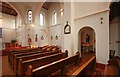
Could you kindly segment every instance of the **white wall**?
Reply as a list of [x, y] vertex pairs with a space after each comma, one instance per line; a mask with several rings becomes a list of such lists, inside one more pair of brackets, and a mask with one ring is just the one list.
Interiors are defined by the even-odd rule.
[[[38, 35], [39, 42], [39, 46], [41, 46], [49, 44], [49, 40], [48, 31], [44, 29], [39, 29], [39, 37]], [[43, 35], [43, 40], [42, 38]]]
[[[74, 12], [75, 18], [75, 27], [76, 25], [75, 30], [76, 32], [75, 33], [76, 35], [75, 36], [77, 41], [75, 42], [78, 43], [78, 34], [79, 30], [83, 27], [88, 26], [94, 29], [95, 31], [96, 45], [95, 49], [96, 47], [96, 58], [98, 63], [101, 63], [106, 64], [109, 58], [109, 10], [108, 12], [109, 6], [109, 2], [75, 2], [75, 14]], [[101, 22], [100, 18], [103, 18], [103, 24], [101, 24]]]
[[[62, 39], [61, 41], [62, 35], [61, 37], [62, 32], [62, 28], [61, 24], [57, 24], [59, 25], [56, 25], [52, 27], [53, 26], [49, 27], [50, 37], [53, 36], [53, 37], [52, 41], [50, 38], [51, 42], [51, 44], [56, 45], [61, 45], [59, 46], [63, 45], [61, 43]], [[58, 38], [59, 39], [56, 39], [56, 35]]]
[[2, 13], [2, 27], [5, 28], [15, 29], [15, 21], [16, 17], [14, 16]]
[[[49, 30], [49, 37], [53, 36], [53, 40], [50, 39], [50, 43], [53, 45], [60, 45], [61, 47], [62, 43], [61, 45], [62, 39], [61, 41], [62, 33], [62, 27], [61, 22], [62, 24], [61, 20], [61, 16], [60, 9], [61, 11], [60, 3], [58, 2], [53, 2], [55, 3], [51, 3], [49, 7], [48, 14], [49, 18], [48, 16], [49, 22], [48, 20], [49, 24], [49, 28], [48, 26]], [[55, 25], [53, 25], [52, 20], [52, 16], [54, 12], [54, 10], [57, 14], [57, 24]], [[58, 36], [58, 38], [56, 41], [56, 36]]]
[[[95, 36], [96, 40], [96, 56], [97, 62], [106, 64], [108, 60], [109, 56], [108, 58], [109, 52], [109, 11], [105, 11], [105, 12], [100, 13], [86, 17], [75, 20], [76, 32], [76, 36], [78, 36], [78, 34], [79, 30], [83, 27], [88, 26], [94, 29], [95, 31], [96, 38]], [[102, 17], [103, 17], [103, 21], [104, 21], [102, 25], [100, 19]], [[75, 39], [78, 40], [78, 38]]]
[[55, 3], [51, 3], [49, 7], [48, 13], [49, 19], [49, 24], [50, 26], [53, 25], [52, 22], [52, 15], [54, 12], [54, 10], [57, 14], [57, 24], [60, 24], [61, 22], [60, 9], [61, 11], [60, 4], [59, 2], [53, 2]]
[[69, 26], [70, 24], [71, 29], [71, 33], [69, 34], [63, 34], [64, 36], [64, 43], [63, 41], [64, 48], [63, 46], [64, 51], [67, 50], [68, 50], [68, 56], [72, 56], [73, 55], [77, 52], [77, 48], [76, 44], [78, 44], [74, 41], [76, 40], [75, 34], [76, 28], [75, 30], [74, 19], [74, 3], [66, 2], [64, 4], [64, 20], [63, 31], [66, 24], [66, 21], [68, 21]]
[[[53, 26], [51, 23], [52, 22], [51, 19], [52, 21], [51, 17], [53, 12], [56, 11], [58, 15], [58, 20], [57, 20], [59, 24], [61, 23], [60, 20], [61, 22], [60, 11], [60, 3], [56, 2], [58, 3], [51, 3], [49, 9], [50, 10], [47, 10], [43, 8], [41, 8], [42, 3], [43, 4], [42, 2], [38, 3], [37, 2], [29, 3], [30, 2], [26, 3], [24, 3], [18, 2], [20, 3], [13, 2], [15, 3], [9, 3], [16, 8], [19, 13], [20, 16], [17, 16], [16, 21], [16, 25], [18, 26], [22, 26], [18, 28], [17, 26], [17, 39], [19, 40], [19, 44], [22, 44], [23, 46], [28, 45], [28, 34], [30, 34], [30, 36], [32, 39], [32, 45], [38, 45], [49, 44], [51, 43], [50, 38], [51, 35], [55, 37], [56, 35], [60, 38], [56, 41], [53, 41], [55, 42], [51, 44], [60, 44], [61, 40], [60, 41], [61, 33], [61, 28], [63, 27], [58, 27], [62, 25], [59, 25], [54, 27]], [[27, 22], [27, 12], [28, 10], [32, 10], [33, 14], [33, 23], [29, 24]], [[42, 28], [40, 25], [40, 19], [39, 21], [40, 17], [39, 19], [40, 12], [44, 13], [45, 17], [45, 24]], [[35, 35], [38, 34], [38, 42], [35, 42]], [[44, 40], [42, 40], [39, 38], [43, 35], [44, 36], [46, 36]], [[46, 32], [46, 33], [39, 30], [47, 31]], [[58, 33], [53, 32], [55, 29], [57, 32]], [[34, 27], [31, 27], [31, 25], [34, 25]], [[29, 28], [32, 31], [28, 31]]]
[[[41, 10], [39, 12], [38, 16], [36, 18], [38, 19], [36, 23], [38, 24], [35, 24], [35, 36], [37, 33], [38, 37], [38, 41], [34, 43], [36, 44], [35, 45], [39, 46], [43, 46], [44, 45], [49, 44], [49, 38], [48, 25], [49, 27], [48, 22], [49, 24], [48, 17], [48, 10], [47, 10], [43, 8], [41, 8]], [[44, 25], [42, 25], [44, 26], [40, 25], [40, 13], [43, 13], [45, 18], [44, 21]], [[44, 40], [41, 40], [42, 35], [44, 38]]]
[[15, 26], [16, 29], [20, 27], [21, 27], [21, 18], [18, 14], [16, 17], [16, 26], [15, 24], [16, 28]]
[[[42, 7], [40, 13], [44, 13], [43, 14], [45, 17], [44, 22], [44, 26], [50, 26], [48, 25], [49, 23], [49, 19], [48, 14], [48, 10], [47, 10], [43, 8]], [[40, 25], [40, 21], [37, 21], [39, 22]], [[37, 17], [40, 17], [40, 14], [39, 16]], [[39, 18], [39, 20], [41, 19]]]
[[9, 42], [11, 42], [11, 40], [16, 40], [16, 34], [15, 27], [15, 23], [16, 17], [14, 16], [2, 13], [2, 29], [3, 27], [2, 32], [3, 30], [2, 35], [3, 36], [2, 39], [4, 43]]
[[91, 14], [96, 12], [99, 11], [106, 9], [108, 9], [109, 5], [109, 2], [75, 2], [74, 6], [75, 4], [75, 19], [80, 17], [83, 16]]

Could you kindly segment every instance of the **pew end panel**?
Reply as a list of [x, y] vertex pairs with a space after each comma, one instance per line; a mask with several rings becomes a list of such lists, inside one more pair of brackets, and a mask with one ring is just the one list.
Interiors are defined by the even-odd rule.
[[14, 63], [12, 64], [14, 64], [13, 69], [14, 67], [15, 74], [17, 74], [17, 56], [15, 55]]
[[25, 76], [26, 75], [27, 76], [32, 77], [32, 71], [33, 69], [31, 65], [28, 66]]
[[20, 59], [18, 65], [18, 71], [16, 71], [16, 74], [20, 76], [22, 76], [22, 72], [23, 68], [22, 59]]
[[65, 50], [66, 55], [68, 58], [68, 50]]

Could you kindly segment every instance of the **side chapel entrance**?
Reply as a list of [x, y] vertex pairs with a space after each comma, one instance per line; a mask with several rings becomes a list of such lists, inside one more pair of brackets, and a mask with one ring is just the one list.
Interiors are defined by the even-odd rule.
[[84, 28], [80, 29], [78, 36], [79, 48], [79, 49], [81, 52], [82, 53], [94, 53], [95, 51], [95, 34], [94, 30], [90, 27], [82, 27]]

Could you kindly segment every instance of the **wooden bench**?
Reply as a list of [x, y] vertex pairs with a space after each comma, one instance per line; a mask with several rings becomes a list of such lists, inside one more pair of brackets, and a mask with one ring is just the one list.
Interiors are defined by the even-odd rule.
[[[94, 70], [96, 66], [95, 67], [96, 61], [96, 57], [94, 56], [92, 56], [88, 61], [77, 69], [76, 70], [75, 72], [71, 74], [71, 75], [75, 77], [80, 77], [78, 76], [83, 75], [84, 72], [89, 71], [86, 69]], [[88, 68], [89, 67], [91, 68]]]
[[13, 56], [13, 61], [12, 59], [13, 63], [12, 61], [12, 66], [14, 66], [14, 60], [16, 59], [15, 56], [17, 57], [30, 55], [32, 54], [36, 54], [48, 52], [52, 52], [50, 51], [36, 51], [34, 52], [29, 52], [25, 53], [15, 54]]
[[[11, 59], [11, 64], [12, 66], [15, 58], [16, 55], [16, 57], [29, 55], [34, 54], [47, 52], [52, 52], [50, 51], [38, 50], [40, 51], [34, 51], [22, 53], [16, 54], [12, 54]], [[61, 51], [59, 50], [52, 50], [55, 51]]]
[[8, 55], [8, 59], [10, 63], [10, 65], [13, 59], [13, 54], [17, 54], [30, 52], [39, 50], [43, 50], [39, 48], [29, 48], [31, 49], [27, 49], [17, 50], [9, 51]]
[[25, 56], [21, 56], [19, 57], [15, 56], [14, 63], [14, 68], [16, 75], [17, 73], [17, 68], [18, 70], [17, 66], [18, 68], [18, 63], [21, 58], [23, 62], [24, 61], [32, 59], [39, 58], [41, 57], [50, 55], [60, 53], [61, 51], [60, 50], [56, 50], [56, 51], [47, 52], [43, 53], [33, 54]]
[[68, 56], [68, 52], [63, 52], [65, 53], [60, 53], [47, 56], [39, 58], [29, 60], [25, 61], [21, 61], [23, 60], [21, 58], [18, 65], [18, 70], [17, 74], [21, 76], [22, 75], [24, 75], [27, 70], [28, 66], [28, 65], [32, 65], [34, 69], [35, 68], [38, 68], [36, 67], [42, 66], [49, 63], [59, 60]]
[[22, 54], [30, 52], [43, 51], [45, 51], [40, 48], [29, 48], [31, 49], [27, 49], [16, 51], [10, 51], [8, 57], [10, 64], [12, 65], [11, 61], [12, 63], [13, 61], [14, 54]]
[[27, 55], [26, 56], [28, 55], [40, 53], [44, 53], [44, 51], [37, 51], [33, 52], [29, 52], [17, 54], [13, 54], [11, 58], [11, 64], [13, 68], [14, 64], [15, 56], [18, 57]]
[[60, 70], [61, 75], [64, 75], [64, 70], [67, 68], [65, 67], [71, 64], [76, 64], [79, 59], [79, 53], [78, 53], [74, 55], [73, 56], [62, 59], [51, 63], [40, 67], [34, 68], [34, 66], [33, 65], [29, 65], [26, 73], [26, 76], [44, 76], [42, 77], [47, 76], [48, 76]]

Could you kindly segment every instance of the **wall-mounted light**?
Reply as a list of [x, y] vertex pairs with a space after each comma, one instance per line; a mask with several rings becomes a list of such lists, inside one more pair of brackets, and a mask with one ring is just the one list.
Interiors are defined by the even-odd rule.
[[33, 27], [36, 25], [32, 24], [30, 25]]
[[0, 18], [0, 27], [2, 27], [2, 18]]
[[64, 9], [61, 9], [60, 11], [61, 13], [61, 17], [63, 14]]
[[101, 16], [100, 21], [102, 25], [103, 23], [103, 18]]

